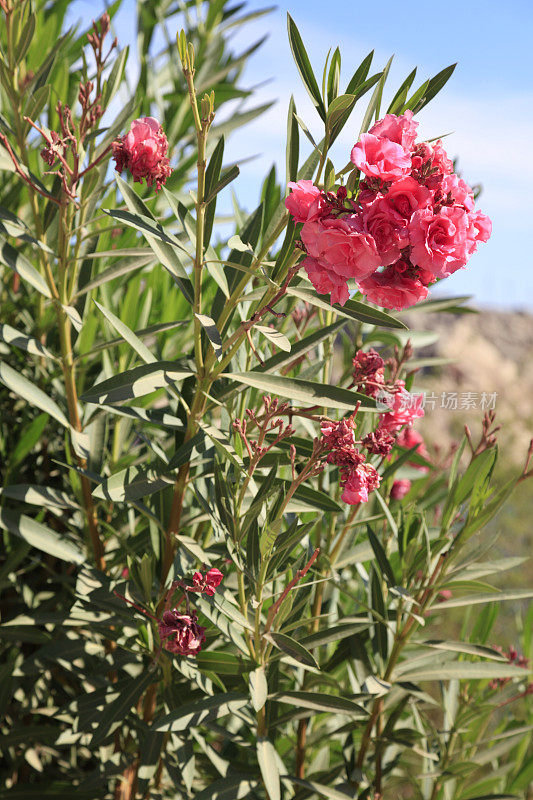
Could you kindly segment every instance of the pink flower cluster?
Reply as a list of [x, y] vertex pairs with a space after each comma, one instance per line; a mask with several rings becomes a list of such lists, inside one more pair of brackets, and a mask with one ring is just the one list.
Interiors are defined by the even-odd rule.
[[172, 172], [167, 154], [168, 148], [168, 142], [159, 122], [154, 117], [142, 117], [132, 122], [130, 130], [124, 137], [120, 137], [112, 143], [113, 156], [116, 163], [116, 169], [119, 173], [128, 170], [133, 177], [134, 181], [142, 183], [144, 178], [148, 186], [156, 183], [156, 192], [160, 189]]
[[353, 279], [368, 300], [382, 307], [402, 310], [425, 298], [430, 284], [464, 267], [480, 242], [486, 242], [491, 235], [490, 219], [476, 209], [472, 189], [453, 172], [453, 165], [439, 141], [432, 144], [416, 142], [416, 123], [410, 110], [399, 116], [388, 114], [359, 139], [351, 154], [351, 160], [364, 176], [356, 195], [348, 199], [346, 188], [341, 186], [336, 192], [323, 192], [310, 181], [289, 182], [290, 193], [286, 200], [286, 206], [296, 223], [302, 223], [301, 238], [307, 256], [301, 263], [319, 294], [330, 293], [332, 303], [344, 304], [349, 296], [347, 281]]
[[321, 423], [322, 439], [323, 446], [330, 451], [327, 457], [328, 462], [339, 467], [341, 477], [340, 482], [343, 491], [341, 499], [348, 504], [353, 505], [368, 501], [369, 493], [379, 486], [380, 478], [375, 468], [365, 461], [365, 456], [355, 447], [355, 423], [352, 416], [338, 422], [326, 421]]
[[[418, 453], [424, 457], [428, 456], [422, 436], [412, 429], [413, 422], [424, 415], [421, 398], [412, 395], [406, 390], [404, 381], [397, 379], [390, 385], [385, 384], [385, 362], [374, 349], [365, 352], [359, 349], [353, 360], [353, 385], [369, 396], [382, 398], [389, 409], [379, 415], [378, 425], [358, 443], [355, 437], [355, 414], [338, 422], [328, 420], [321, 423], [323, 449], [329, 450], [327, 461], [339, 467], [343, 491], [341, 499], [348, 504], [366, 502], [371, 492], [379, 486], [380, 477], [373, 465], [365, 461], [365, 457], [355, 445], [360, 444], [370, 454], [388, 458], [394, 444], [410, 449], [416, 447]], [[410, 480], [399, 480], [394, 482], [391, 493], [393, 499], [402, 499], [412, 486]], [[428, 469], [425, 465], [413, 464], [424, 472]]]

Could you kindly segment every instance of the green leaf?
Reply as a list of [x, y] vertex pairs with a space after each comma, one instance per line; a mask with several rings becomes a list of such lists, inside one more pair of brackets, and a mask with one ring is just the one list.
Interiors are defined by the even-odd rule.
[[132, 706], [135, 705], [143, 693], [154, 680], [154, 676], [152, 672], [147, 670], [138, 677], [134, 679], [125, 687], [121, 691], [118, 697], [110, 703], [107, 703], [99, 717], [98, 725], [93, 734], [90, 745], [92, 747], [98, 747], [118, 726], [123, 724]]
[[331, 131], [348, 110], [353, 108], [356, 100], [355, 95], [349, 94], [341, 95], [333, 100], [328, 109], [326, 123], [327, 128]]
[[131, 329], [110, 311], [94, 300], [93, 302], [124, 340], [135, 350], [145, 363], [155, 363], [156, 359], [150, 351]]
[[508, 677], [527, 678], [527, 671], [512, 664], [460, 661], [442, 661], [428, 667], [421, 666], [413, 667], [412, 671], [402, 671], [401, 680], [410, 679], [416, 682], [427, 680], [440, 680], [461, 679], [466, 680], [504, 678]]
[[421, 645], [440, 650], [476, 655], [502, 662], [507, 660], [505, 656], [500, 652], [490, 647], [472, 644], [465, 642], [443, 641], [437, 640], [428, 640], [420, 643]]
[[365, 80], [368, 74], [374, 55], [373, 49], [363, 60], [348, 83], [346, 90], [346, 94], [354, 94], [355, 92]]
[[156, 731], [172, 731], [176, 732], [185, 731], [191, 728], [195, 728], [207, 721], [233, 713], [249, 703], [247, 694], [235, 693], [220, 694], [188, 703], [162, 717], [155, 720], [152, 727]]
[[[148, 248], [132, 248], [131, 257], [121, 259], [115, 264], [102, 272], [93, 279], [89, 281], [80, 288], [77, 293], [77, 298], [104, 284], [114, 279], [146, 266], [156, 264], [156, 259], [152, 250]], [[105, 251], [100, 253], [89, 254], [84, 258], [92, 258], [106, 257]], [[117, 255], [118, 253], [111, 251], [107, 255]]]
[[9, 463], [12, 468], [21, 462], [35, 446], [40, 439], [43, 432], [49, 419], [48, 413], [42, 413], [35, 417], [32, 421], [22, 433], [18, 442], [14, 449], [10, 455]]
[[99, 404], [107, 403], [111, 404], [118, 403], [148, 394], [160, 388], [172, 386], [178, 381], [188, 377], [192, 374], [191, 370], [184, 369], [175, 362], [167, 361], [162, 361], [137, 367], [114, 376], [97, 384], [83, 394], [81, 398], [84, 402]]
[[454, 598], [438, 603], [438, 609], [444, 611], [449, 608], [454, 608], [473, 605], [471, 604], [485, 604], [485, 603], [524, 599], [533, 597], [533, 589], [526, 589], [510, 590], [512, 589], [499, 592], [480, 594], [475, 594], [460, 598]]
[[291, 378], [253, 371], [240, 373], [223, 373], [224, 377], [229, 378], [245, 385], [253, 387], [265, 392], [289, 398], [295, 402], [301, 402], [331, 408], [353, 411], [357, 403], [361, 402], [361, 411], [377, 411], [375, 402], [365, 395], [345, 389], [327, 384], [325, 385], [296, 378]]
[[296, 113], [296, 109], [293, 96], [291, 95], [288, 112], [287, 129], [286, 162], [286, 181], [287, 185], [291, 181], [296, 181], [298, 172], [299, 150], [299, 140], [298, 123], [295, 117]]
[[303, 82], [322, 120], [326, 121], [326, 113], [324, 105], [315, 76], [299, 31], [290, 14], [287, 14], [288, 32], [290, 46], [297, 67]]
[[258, 787], [258, 782], [243, 777], [239, 775], [232, 775], [221, 779], [210, 782], [209, 786], [194, 795], [195, 800], [245, 800], [254, 796], [254, 790]]
[[19, 514], [5, 509], [0, 509], [0, 527], [21, 538], [33, 547], [67, 562], [82, 564], [85, 560], [85, 555], [72, 543], [44, 525], [23, 514]]
[[9, 389], [35, 407], [39, 408], [53, 417], [65, 427], [69, 429], [69, 423], [66, 417], [57, 404], [39, 388], [4, 362], [0, 362], [0, 381], [6, 385]]
[[249, 674], [249, 680], [250, 695], [253, 707], [256, 712], [263, 708], [266, 702], [268, 694], [268, 687], [265, 674], [265, 670], [263, 666], [259, 666]]
[[79, 510], [80, 506], [65, 493], [57, 489], [50, 487], [27, 484], [16, 484], [9, 486], [0, 487], [0, 494], [8, 498], [16, 499], [29, 504], [55, 509], [66, 509]]
[[43, 295], [48, 298], [52, 297], [51, 293], [45, 280], [24, 255], [16, 250], [7, 242], [3, 236], [0, 236], [0, 262], [11, 269]]
[[57, 357], [39, 341], [33, 337], [29, 337], [7, 324], [0, 324], [0, 340], [12, 346], [14, 346], [33, 355], [41, 356], [53, 359]]
[[418, 113], [424, 106], [428, 104], [445, 85], [455, 70], [456, 64], [455, 63], [445, 68], [427, 82], [427, 86], [425, 90], [422, 99], [413, 107], [410, 103], [403, 108], [404, 112], [407, 108], [411, 108], [414, 113]]
[[195, 316], [199, 321], [205, 331], [208, 338], [213, 348], [216, 357], [219, 361], [222, 356], [222, 339], [215, 322], [212, 318], [206, 315], [196, 313]]
[[309, 781], [288, 775], [283, 777], [284, 782], [292, 781], [291, 782], [303, 787], [319, 797], [329, 800], [352, 800], [353, 796], [353, 791], [349, 794], [332, 787], [313, 781]]
[[397, 582], [392, 568], [381, 543], [369, 525], [367, 525], [367, 534], [383, 577], [386, 578], [390, 586], [395, 586]]
[[349, 299], [343, 307], [329, 302], [318, 297], [314, 289], [299, 286], [295, 287], [288, 286], [287, 293], [326, 311], [332, 312], [339, 316], [350, 319], [381, 326], [407, 330], [407, 326], [403, 323], [385, 312], [379, 310], [359, 301]]
[[173, 455], [170, 460], [167, 466], [167, 469], [172, 470], [177, 469], [184, 464], [190, 461], [193, 449], [201, 444], [204, 439], [204, 431], [200, 431], [187, 441], [183, 443]]
[[128, 467], [105, 479], [92, 493], [94, 498], [119, 502], [139, 499], [161, 490], [174, 483], [174, 478], [163, 475], [154, 470], [135, 467]]
[[312, 654], [306, 648], [293, 638], [283, 633], [277, 632], [272, 632], [268, 635], [277, 646], [277, 647], [297, 661], [311, 667], [318, 668], [318, 664]]
[[364, 716], [368, 716], [368, 712], [361, 706], [348, 699], [334, 695], [317, 692], [291, 691], [281, 692], [270, 695], [268, 699], [281, 703], [286, 703], [300, 708], [304, 708], [314, 710], [320, 713], [341, 714], [358, 717]]
[[262, 738], [258, 738], [256, 746], [257, 750], [257, 756], [262, 778], [266, 789], [269, 800], [281, 800], [280, 776], [276, 750], [273, 745], [269, 740]]
[[266, 326], [255, 325], [254, 329], [258, 331], [277, 347], [286, 352], [291, 352], [291, 343], [284, 334], [274, 328]]

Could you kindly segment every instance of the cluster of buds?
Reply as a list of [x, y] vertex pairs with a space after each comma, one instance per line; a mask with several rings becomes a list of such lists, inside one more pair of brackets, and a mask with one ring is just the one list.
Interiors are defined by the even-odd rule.
[[[250, 461], [250, 474], [267, 452], [294, 433], [291, 423], [287, 424], [281, 419], [281, 415], [290, 413], [290, 405], [286, 403], [280, 403], [278, 399], [265, 395], [263, 399], [263, 408], [260, 417], [253, 409], [246, 409], [246, 419], [234, 419], [233, 427], [240, 437], [247, 451]], [[257, 438], [253, 439], [249, 438], [249, 430], [253, 427], [257, 427]], [[274, 438], [267, 441], [267, 434], [274, 434]]]
[[348, 504], [352, 505], [367, 501], [370, 493], [379, 486], [380, 478], [375, 468], [365, 460], [364, 456], [356, 447], [357, 441], [355, 437], [355, 417], [358, 410], [358, 406], [351, 416], [336, 422], [328, 420], [321, 423], [322, 443], [325, 449], [329, 451], [326, 461], [339, 467], [340, 475], [340, 484], [343, 489], [341, 499]]
[[[71, 108], [59, 100], [56, 106], [60, 131], [47, 131], [29, 117], [23, 117], [43, 138], [45, 145], [41, 150], [41, 157], [50, 168], [58, 166], [50, 174], [55, 174], [60, 178], [63, 191], [62, 198], [53, 196], [32, 180], [28, 175], [11, 147], [4, 134], [0, 134], [0, 141], [7, 151], [19, 176], [37, 192], [47, 199], [60, 205], [71, 200], [76, 202], [77, 185], [80, 179], [109, 154], [110, 147], [99, 155], [94, 161], [83, 168], [80, 162], [83, 156], [83, 143], [88, 134], [95, 129], [104, 112], [101, 103], [101, 87], [103, 71], [111, 53], [117, 45], [117, 39], [113, 40], [107, 55], [103, 54], [104, 40], [110, 28], [110, 16], [106, 12], [98, 22], [93, 22], [93, 32], [88, 34], [88, 41], [93, 50], [96, 64], [96, 84], [89, 80], [83, 81], [79, 84], [78, 98], [81, 109], [79, 120], [75, 123]], [[3, 1], [2, 7], [5, 11], [9, 7]]]

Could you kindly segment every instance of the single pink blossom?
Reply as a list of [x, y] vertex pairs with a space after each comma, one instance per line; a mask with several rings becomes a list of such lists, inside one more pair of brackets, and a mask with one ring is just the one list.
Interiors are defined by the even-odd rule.
[[379, 486], [381, 480], [375, 468], [371, 465], [367, 463], [363, 463], [350, 472], [343, 483], [343, 492], [340, 498], [349, 505], [354, 505], [363, 502], [367, 502], [371, 492]]
[[291, 191], [284, 204], [296, 223], [301, 223], [316, 220], [322, 215], [325, 205], [324, 199], [320, 189], [313, 184], [311, 180], [301, 180], [297, 182], [289, 182], [288, 186]]
[[195, 572], [193, 576], [193, 587], [187, 587], [188, 591], [204, 593], [210, 596], [214, 595], [216, 589], [220, 584], [223, 579], [223, 574], [216, 568], [211, 568], [204, 577], [201, 572]]
[[405, 388], [404, 381], [400, 380], [396, 382], [396, 391], [385, 401], [390, 410], [381, 415], [380, 426], [389, 432], [398, 431], [403, 425], [412, 425], [415, 419], [420, 418], [424, 416], [424, 411], [422, 407], [423, 401], [422, 395], [411, 395]]
[[[416, 446], [416, 453], [426, 460], [429, 460], [429, 454], [426, 448], [424, 440], [421, 434], [412, 427], [405, 427], [399, 434], [397, 440], [397, 444], [402, 447], [409, 450]], [[408, 463], [422, 472], [427, 472], [429, 467], [409, 461]]]
[[400, 145], [407, 151], [411, 150], [416, 139], [416, 130], [418, 126], [418, 122], [414, 122], [412, 110], [407, 110], [401, 115], [387, 114], [384, 118], [375, 123], [368, 132], [374, 136], [386, 138]]
[[373, 238], [362, 230], [361, 218], [356, 214], [337, 218], [332, 217], [305, 223], [300, 234], [308, 254], [312, 257], [319, 260], [322, 265], [341, 278], [361, 280], [374, 272], [380, 265], [380, 259]]
[[409, 246], [409, 234], [405, 218], [399, 214], [383, 196], [378, 195], [373, 202], [365, 206], [362, 214], [363, 230], [373, 238], [380, 258], [380, 266], [388, 266], [399, 260], [402, 248]]
[[205, 640], [205, 629], [198, 624], [196, 612], [180, 614], [177, 609], [170, 609], [164, 612], [158, 623], [159, 635], [164, 648], [170, 652], [182, 655], [197, 655], [200, 651]]
[[432, 198], [431, 192], [424, 186], [409, 176], [400, 179], [392, 183], [385, 194], [385, 202], [389, 206], [407, 222], [408, 222], [415, 211], [421, 208], [426, 208], [431, 204]]
[[142, 183], [144, 178], [150, 187], [155, 182], [157, 192], [172, 172], [167, 154], [168, 148], [168, 142], [159, 122], [154, 117], [142, 117], [132, 122], [130, 130], [124, 137], [120, 137], [112, 143], [112, 149], [118, 173], [128, 169], [133, 177], [134, 181]]
[[399, 261], [388, 267], [384, 271], [375, 273], [358, 284], [359, 290], [366, 296], [367, 300], [383, 308], [401, 310], [408, 308], [427, 297], [428, 292], [427, 288], [418, 276], [410, 277], [407, 270], [403, 270], [403, 262]]
[[470, 244], [468, 234], [470, 222], [467, 212], [460, 206], [443, 206], [436, 215], [429, 209], [423, 209], [414, 213], [409, 225], [409, 236], [412, 247], [410, 257], [413, 264], [429, 271], [438, 278], [447, 277], [458, 269], [465, 266], [468, 260]]
[[406, 479], [399, 479], [394, 481], [390, 493], [390, 497], [395, 500], [402, 500], [409, 491], [412, 485], [410, 480]]
[[353, 148], [351, 154], [351, 161], [367, 176], [384, 181], [396, 180], [407, 174], [411, 167], [411, 157], [402, 145], [383, 137], [368, 133], [361, 135], [360, 139]]
[[349, 298], [349, 292], [346, 279], [336, 274], [328, 265], [323, 263], [319, 259], [308, 256], [301, 263], [314, 287], [319, 294], [331, 294], [331, 303], [337, 303], [343, 306]]

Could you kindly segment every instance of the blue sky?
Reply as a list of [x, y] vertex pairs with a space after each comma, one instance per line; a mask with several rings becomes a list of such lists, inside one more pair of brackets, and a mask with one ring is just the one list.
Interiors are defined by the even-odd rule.
[[[377, 70], [394, 54], [384, 106], [409, 72], [417, 65], [416, 86], [455, 60], [459, 66], [443, 91], [419, 114], [421, 136], [428, 138], [451, 133], [444, 141], [450, 155], [459, 159], [459, 169], [469, 183], [483, 183], [484, 190], [478, 206], [493, 219], [493, 236], [473, 257], [467, 267], [444, 282], [439, 294], [473, 294], [480, 305], [531, 309], [533, 305], [533, 271], [529, 243], [532, 228], [529, 208], [533, 175], [533, 64], [531, 54], [531, 31], [533, 27], [533, 3], [523, 0], [509, 0], [505, 5], [489, 0], [449, 0], [439, 3], [418, 2], [400, 3], [395, 0], [367, 3], [356, 0], [291, 0], [238, 33], [237, 43], [243, 49], [266, 32], [270, 37], [249, 64], [242, 83], [251, 86], [270, 79], [258, 92], [253, 102], [278, 101], [268, 113], [233, 137], [227, 151], [229, 161], [257, 154], [257, 158], [242, 166], [241, 176], [234, 185], [242, 204], [250, 208], [256, 203], [263, 177], [274, 161], [278, 166], [280, 176], [284, 174], [286, 117], [289, 95], [294, 94], [298, 112], [318, 138], [322, 132], [292, 60], [286, 32], [286, 11], [290, 12], [298, 25], [316, 72], [320, 74], [328, 48], [340, 45], [343, 62], [341, 88], [370, 49], [376, 49], [374, 64]], [[356, 140], [364, 105], [360, 105], [336, 145], [334, 164], [343, 167]], [[127, 2], [116, 22], [120, 44], [134, 41], [132, 6]], [[74, 5], [74, 17], [89, 19], [97, 12], [95, 3], [79, 0]], [[258, 9], [270, 3], [249, 0], [248, 9]]]

